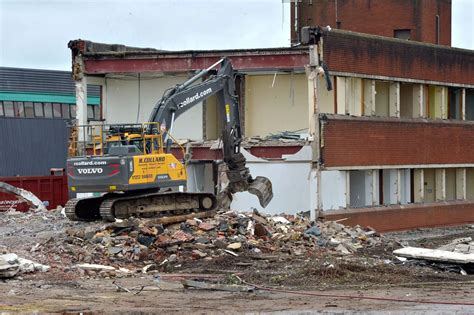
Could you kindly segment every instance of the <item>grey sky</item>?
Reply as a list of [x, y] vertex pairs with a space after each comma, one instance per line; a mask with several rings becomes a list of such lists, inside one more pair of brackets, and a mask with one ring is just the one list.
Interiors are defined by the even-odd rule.
[[[275, 0], [213, 0], [209, 1], [195, 0], [148, 0], [135, 1], [119, 0], [81, 0], [0, 0], [0, 66], [69, 70], [70, 66], [70, 52], [66, 45], [69, 40], [81, 38], [99, 42], [124, 44], [132, 46], [149, 47], [172, 50], [199, 49], [222, 49], [268, 47], [280, 47], [289, 45], [290, 29], [289, 1]], [[474, 49], [474, 37], [471, 32], [474, 28], [474, 0], [453, 0], [453, 46]]]

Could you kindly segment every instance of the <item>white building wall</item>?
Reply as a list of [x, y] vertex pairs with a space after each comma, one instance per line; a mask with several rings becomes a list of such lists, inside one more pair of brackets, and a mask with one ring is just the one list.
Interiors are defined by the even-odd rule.
[[322, 210], [330, 210], [344, 208], [346, 207], [346, 171], [321, 171], [321, 188]]

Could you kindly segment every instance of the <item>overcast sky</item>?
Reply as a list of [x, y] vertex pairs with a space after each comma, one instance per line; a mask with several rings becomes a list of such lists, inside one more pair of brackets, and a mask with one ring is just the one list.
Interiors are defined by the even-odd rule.
[[[142, 0], [138, 1], [114, 0], [0, 0], [0, 66], [66, 70], [70, 70], [70, 52], [67, 46], [68, 40], [80, 38], [99, 42], [124, 44], [129, 46], [148, 47], [171, 50], [252, 48], [289, 46], [290, 41], [289, 0]], [[453, 0], [452, 21], [452, 46], [474, 49], [474, 0]]]

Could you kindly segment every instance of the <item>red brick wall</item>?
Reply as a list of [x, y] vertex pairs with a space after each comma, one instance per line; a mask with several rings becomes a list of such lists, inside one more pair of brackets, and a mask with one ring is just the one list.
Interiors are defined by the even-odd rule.
[[354, 118], [343, 116], [328, 115], [327, 119], [323, 121], [323, 138], [322, 159], [325, 167], [359, 166], [394, 165], [443, 164], [457, 164], [474, 163], [474, 122], [463, 122], [459, 123], [443, 121], [431, 122], [417, 122], [413, 120], [362, 118]]
[[[337, 19], [340, 23], [340, 29], [384, 36], [393, 37], [395, 29], [411, 29], [411, 40], [421, 41], [436, 44], [436, 15], [440, 16], [440, 44], [451, 46], [451, 0], [337, 0]], [[329, 25], [333, 28], [337, 28], [336, 19], [336, 0], [303, 0], [299, 5], [298, 10], [299, 26], [324, 26]], [[294, 24], [295, 10], [292, 6], [292, 39], [296, 40], [296, 35], [294, 31]]]
[[474, 55], [473, 51], [421, 44], [397, 39], [382, 40], [377, 36], [334, 30], [323, 35], [324, 49], [324, 60], [328, 66], [330, 71], [335, 71], [415, 79], [466, 84], [474, 84]]
[[474, 203], [471, 201], [460, 201], [456, 202], [443, 202], [423, 204], [398, 205], [378, 207], [374, 208], [338, 210], [332, 211], [323, 211], [321, 215], [325, 220], [334, 220], [345, 219], [343, 224], [353, 226], [357, 225], [366, 226], [370, 226], [380, 232], [384, 232], [400, 230], [405, 230], [426, 227], [457, 225], [472, 223], [474, 222]]

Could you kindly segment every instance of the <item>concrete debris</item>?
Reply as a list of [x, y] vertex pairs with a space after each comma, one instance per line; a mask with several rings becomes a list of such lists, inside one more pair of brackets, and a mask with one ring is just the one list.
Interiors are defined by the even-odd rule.
[[416, 247], [406, 247], [392, 251], [398, 257], [396, 258], [404, 263], [409, 263], [422, 266], [429, 266], [437, 269], [464, 274], [470, 274], [474, 273], [474, 243], [471, 237], [457, 238], [451, 242], [436, 249], [432, 249]]
[[34, 262], [30, 260], [19, 257], [16, 254], [10, 253], [8, 254], [0, 255], [0, 278], [10, 278], [20, 274], [38, 272], [47, 272], [50, 268], [50, 266], [45, 265]]

